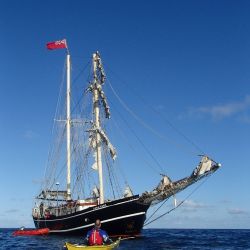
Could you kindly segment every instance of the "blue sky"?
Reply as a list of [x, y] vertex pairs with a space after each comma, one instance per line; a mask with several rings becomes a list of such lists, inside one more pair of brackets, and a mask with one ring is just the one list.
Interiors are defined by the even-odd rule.
[[[93, 52], [99, 49], [112, 84], [130, 107], [155, 129], [182, 145], [185, 144], [185, 151], [156, 138], [146, 130], [139, 130], [139, 134], [171, 178], [176, 179], [189, 175], [200, 159], [195, 155], [186, 152], [195, 149], [158, 118], [148, 111], [133, 93], [138, 91], [151, 107], [157, 110], [177, 128], [217, 161], [222, 163], [223, 167], [193, 194], [182, 207], [150, 226], [153, 227], [180, 228], [249, 228], [250, 216], [249, 182], [250, 174], [249, 158], [250, 146], [250, 30], [249, 1], [79, 1], [24, 1], [2, 0], [0, 4], [0, 44], [1, 48], [0, 99], [0, 158], [1, 162], [0, 187], [1, 202], [0, 213], [0, 227], [33, 226], [31, 211], [34, 197], [39, 189], [39, 183], [43, 175], [51, 136], [51, 130], [61, 78], [65, 52], [61, 50], [52, 52], [45, 49], [46, 42], [67, 38], [73, 60], [79, 65], [85, 65]], [[128, 166], [139, 166], [128, 169], [127, 177], [137, 193], [149, 190], [157, 184], [159, 176], [147, 169], [140, 170], [141, 162], [133, 158], [124, 146], [117, 149], [122, 163]], [[192, 188], [176, 196], [178, 201], [183, 200], [193, 189]], [[142, 171], [146, 176], [142, 183], [139, 176]], [[126, 84], [126, 88], [117, 80], [116, 76]], [[139, 125], [130, 118], [135, 127]], [[172, 205], [170, 201], [165, 211]]]

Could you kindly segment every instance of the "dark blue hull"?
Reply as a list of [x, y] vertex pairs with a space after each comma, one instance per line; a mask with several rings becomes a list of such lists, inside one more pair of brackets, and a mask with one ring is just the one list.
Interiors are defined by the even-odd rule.
[[100, 219], [102, 222], [102, 229], [106, 230], [110, 236], [138, 236], [142, 230], [144, 222], [146, 218], [146, 213], [150, 205], [141, 204], [138, 200], [139, 196], [134, 196], [128, 198], [120, 199], [115, 201], [109, 202], [80, 211], [71, 213], [67, 215], [63, 216], [52, 216], [46, 219], [44, 218], [33, 218], [36, 228], [50, 228], [50, 233], [61, 234], [71, 234], [75, 235], [77, 234], [84, 235], [88, 230], [92, 228], [94, 223], [96, 219]]

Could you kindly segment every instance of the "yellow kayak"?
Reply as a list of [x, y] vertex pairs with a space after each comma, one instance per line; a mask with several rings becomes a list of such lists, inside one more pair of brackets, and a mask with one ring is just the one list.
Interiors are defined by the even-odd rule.
[[102, 250], [100, 249], [106, 250], [110, 250], [114, 249], [118, 247], [120, 242], [120, 239], [118, 239], [118, 240], [109, 245], [100, 245], [90, 246], [82, 245], [72, 244], [67, 242], [65, 243], [68, 250], [77, 250], [81, 249], [90, 250]]

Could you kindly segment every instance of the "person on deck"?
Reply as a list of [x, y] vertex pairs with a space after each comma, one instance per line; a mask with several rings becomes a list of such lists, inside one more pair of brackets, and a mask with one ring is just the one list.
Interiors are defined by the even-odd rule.
[[83, 242], [91, 246], [94, 245], [111, 244], [112, 242], [112, 241], [109, 237], [106, 231], [105, 231], [99, 228], [101, 228], [101, 223], [100, 219], [98, 219], [95, 221], [94, 228], [89, 231], [88, 232], [86, 237]]

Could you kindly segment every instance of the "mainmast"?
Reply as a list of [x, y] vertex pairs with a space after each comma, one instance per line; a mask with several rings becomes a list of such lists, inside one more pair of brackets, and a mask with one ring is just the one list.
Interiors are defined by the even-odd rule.
[[70, 142], [71, 134], [71, 117], [70, 106], [71, 84], [70, 79], [71, 81], [70, 72], [71, 68], [70, 63], [70, 56], [68, 52], [67, 57], [67, 117], [66, 121], [67, 131], [67, 200], [71, 200], [71, 191], [70, 187], [71, 179], [71, 146]]
[[[94, 126], [96, 130], [96, 131], [100, 130], [100, 117], [99, 98], [98, 85], [100, 85], [99, 81], [98, 83], [97, 69], [98, 57], [97, 53], [94, 53], [92, 58], [93, 64], [93, 73], [94, 77], [93, 88], [93, 95], [94, 115]], [[103, 178], [102, 163], [101, 144], [101, 140], [100, 135], [97, 131], [96, 136], [96, 163], [98, 171], [99, 177], [99, 194], [100, 204], [104, 204], [104, 195]]]

